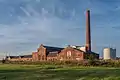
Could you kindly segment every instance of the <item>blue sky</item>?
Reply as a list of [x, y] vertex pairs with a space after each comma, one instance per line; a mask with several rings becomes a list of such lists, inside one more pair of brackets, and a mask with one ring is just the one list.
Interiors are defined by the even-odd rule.
[[25, 54], [29, 54], [37, 49], [41, 43], [46, 45], [57, 46], [63, 47], [69, 44], [72, 45], [84, 45], [85, 43], [85, 13], [86, 9], [90, 9], [91, 11], [91, 16], [92, 46], [92, 50], [96, 52], [99, 52], [101, 56], [102, 54], [102, 49], [105, 47], [116, 47], [117, 51], [117, 56], [120, 56], [120, 49], [119, 51], [120, 45], [119, 41], [120, 39], [120, 22], [119, 24], [120, 18], [120, 1], [118, 0], [0, 0], [0, 55], [4, 55], [9, 54], [14, 55]]

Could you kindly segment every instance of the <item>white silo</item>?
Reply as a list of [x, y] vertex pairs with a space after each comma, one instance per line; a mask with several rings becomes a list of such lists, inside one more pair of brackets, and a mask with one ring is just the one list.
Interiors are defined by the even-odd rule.
[[110, 48], [105, 48], [103, 52], [103, 58], [106, 59], [115, 59], [116, 57], [116, 49]]
[[110, 51], [111, 53], [110, 48], [105, 48], [103, 51], [103, 58], [106, 59], [110, 59]]

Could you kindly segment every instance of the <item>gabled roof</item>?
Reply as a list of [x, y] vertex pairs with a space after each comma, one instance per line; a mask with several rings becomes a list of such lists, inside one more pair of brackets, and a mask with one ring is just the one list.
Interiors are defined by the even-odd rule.
[[85, 52], [79, 49], [75, 48], [72, 48], [81, 52], [84, 52], [85, 54]]
[[81, 52], [85, 53], [87, 53], [79, 49], [71, 47], [72, 46], [69, 46], [65, 48], [70, 48]]
[[[48, 56], [49, 52], [60, 51], [64, 49], [64, 48], [55, 47], [47, 46], [42, 46], [46, 48], [47, 54]], [[55, 54], [57, 53], [52, 53]]]
[[84, 53], [94, 54], [99, 55], [97, 53], [90, 51], [92, 52], [85, 52], [79, 49], [73, 48], [80, 51]]
[[59, 51], [65, 48], [54, 47], [50, 46], [42, 46], [45, 47], [47, 50], [52, 51]]

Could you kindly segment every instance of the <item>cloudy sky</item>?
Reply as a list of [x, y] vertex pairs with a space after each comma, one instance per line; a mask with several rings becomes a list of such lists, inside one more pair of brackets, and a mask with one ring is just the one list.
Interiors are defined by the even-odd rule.
[[41, 43], [46, 45], [57, 46], [63, 47], [69, 44], [72, 45], [84, 45], [85, 43], [85, 13], [86, 9], [90, 9], [91, 11], [91, 16], [92, 46], [92, 50], [100, 53], [101, 56], [102, 52], [103, 47], [116, 47], [117, 51], [117, 56], [120, 56], [120, 42], [119, 44], [120, 38], [120, 1], [118, 0], [0, 0], [0, 55], [2, 56], [7, 54], [14, 55], [25, 54], [29, 54], [37, 49]]

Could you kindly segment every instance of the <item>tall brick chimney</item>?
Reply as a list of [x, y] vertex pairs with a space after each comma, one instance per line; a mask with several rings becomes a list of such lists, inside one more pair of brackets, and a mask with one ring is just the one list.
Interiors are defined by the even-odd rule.
[[87, 52], [91, 52], [91, 37], [90, 24], [90, 10], [87, 10], [86, 13], [86, 50]]

